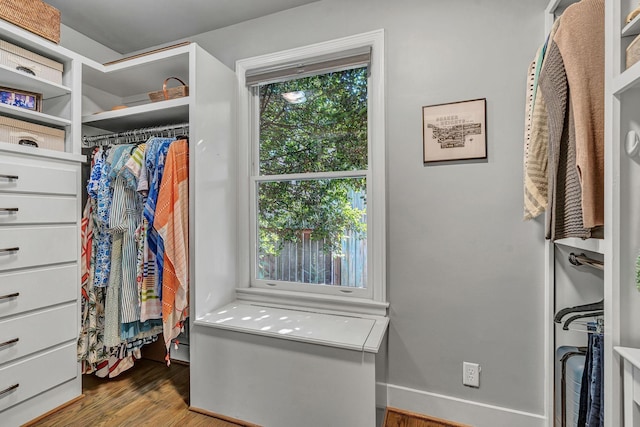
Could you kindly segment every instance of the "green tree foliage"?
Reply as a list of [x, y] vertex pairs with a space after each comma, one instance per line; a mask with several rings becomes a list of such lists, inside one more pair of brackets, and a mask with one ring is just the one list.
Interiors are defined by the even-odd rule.
[[[367, 68], [360, 68], [265, 85], [259, 87], [260, 103], [260, 138], [259, 169], [261, 175], [275, 175], [317, 172], [362, 170], [367, 169]], [[299, 241], [302, 230], [310, 230], [312, 240], [325, 240], [334, 252], [339, 252], [341, 238], [349, 231], [364, 232], [366, 228], [364, 203], [361, 210], [351, 202], [354, 197], [364, 198], [366, 182], [364, 178], [331, 179], [287, 181], [275, 180], [260, 183], [258, 194], [258, 214], [261, 253], [277, 254], [283, 243]], [[281, 94], [303, 91], [304, 102], [293, 104], [286, 101]]]

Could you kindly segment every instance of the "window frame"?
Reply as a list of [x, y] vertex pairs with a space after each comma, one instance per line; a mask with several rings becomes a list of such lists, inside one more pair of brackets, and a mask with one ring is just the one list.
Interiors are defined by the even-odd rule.
[[[377, 315], [385, 315], [388, 305], [386, 301], [386, 201], [384, 51], [384, 29], [266, 55], [236, 61], [236, 73], [239, 83], [238, 112], [238, 160], [238, 205], [239, 219], [238, 242], [238, 271], [239, 283], [236, 292], [238, 299], [289, 307], [314, 308], [325, 311]], [[297, 283], [254, 280], [255, 265], [257, 220], [255, 207], [257, 203], [256, 182], [264, 181], [265, 177], [258, 174], [257, 156], [258, 144], [253, 143], [256, 130], [257, 103], [253, 101], [255, 94], [244, 84], [247, 71], [325, 56], [337, 55], [341, 52], [367, 46], [371, 47], [370, 75], [368, 85], [368, 167], [365, 175], [367, 182], [367, 238], [368, 252], [367, 285], [366, 289], [342, 288], [338, 286], [308, 285]], [[340, 175], [350, 176], [350, 172], [346, 171]]]

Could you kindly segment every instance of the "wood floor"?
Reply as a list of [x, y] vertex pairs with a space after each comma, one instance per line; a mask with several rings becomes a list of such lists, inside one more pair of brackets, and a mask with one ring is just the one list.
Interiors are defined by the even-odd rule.
[[238, 427], [238, 425], [197, 413], [188, 410], [189, 378], [189, 367], [174, 363], [168, 368], [162, 363], [140, 359], [133, 368], [113, 379], [101, 379], [94, 376], [83, 376], [83, 392], [85, 397], [65, 408], [31, 425], [40, 427], [49, 426], [61, 427], [74, 426], [80, 427], [117, 426], [144, 426], [167, 427], [171, 426], [216, 427]]
[[470, 427], [470, 426], [436, 418], [422, 414], [415, 413], [408, 411], [389, 407], [386, 411], [383, 427]]

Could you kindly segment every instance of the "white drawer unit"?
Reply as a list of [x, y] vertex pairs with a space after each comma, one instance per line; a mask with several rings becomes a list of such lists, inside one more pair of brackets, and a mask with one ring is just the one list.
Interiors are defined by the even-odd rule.
[[[16, 27], [3, 25], [0, 19], [0, 40], [9, 40], [16, 48], [3, 45], [0, 50], [10, 51], [9, 60], [32, 69], [54, 68], [58, 76], [49, 77], [37, 72], [33, 75], [16, 71], [14, 66], [0, 65], [0, 79], [6, 86], [42, 94], [41, 111], [34, 111], [0, 103], [5, 131], [0, 133], [0, 426], [17, 426], [34, 419], [81, 395], [82, 383], [77, 357], [77, 341], [80, 318], [80, 265], [81, 251], [80, 230], [82, 179], [81, 167], [86, 158], [81, 152], [81, 125], [82, 99], [80, 74], [84, 58], [60, 46], [40, 41]], [[39, 148], [17, 144], [15, 140], [36, 138]], [[41, 57], [53, 60], [42, 62]]]
[[62, 223], [76, 223], [77, 219], [77, 198], [68, 196], [54, 196], [26, 195], [6, 193], [0, 193], [0, 225], [27, 224]]
[[0, 274], [0, 319], [10, 316], [67, 302], [77, 301], [79, 293], [78, 279], [79, 275], [77, 264], [26, 270]]
[[77, 262], [79, 255], [78, 250], [79, 238], [77, 225], [70, 226], [42, 227], [0, 227], [0, 271], [68, 262]]
[[[74, 342], [16, 362], [0, 368], [0, 411], [8, 408], [47, 390], [72, 379], [77, 376], [76, 343]], [[3, 414], [0, 412], [0, 420]]]
[[3, 155], [0, 159], [0, 192], [11, 192], [32, 193], [53, 194], [76, 195], [80, 178], [77, 167], [51, 161], [29, 159], [17, 156], [14, 158], [8, 158]]
[[77, 305], [72, 303], [67, 305], [12, 318], [0, 322], [0, 365], [48, 348], [58, 345], [63, 342], [74, 341], [77, 335]]

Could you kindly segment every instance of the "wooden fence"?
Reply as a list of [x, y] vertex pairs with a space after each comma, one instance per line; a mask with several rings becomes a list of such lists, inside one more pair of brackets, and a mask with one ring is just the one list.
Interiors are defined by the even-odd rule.
[[259, 260], [258, 277], [267, 280], [274, 280], [364, 288], [367, 280], [367, 240], [352, 232], [342, 240], [342, 255], [337, 255], [325, 249], [325, 240], [314, 240], [310, 238], [310, 231], [304, 230], [299, 242], [287, 242], [282, 250], [277, 256], [261, 254]]

